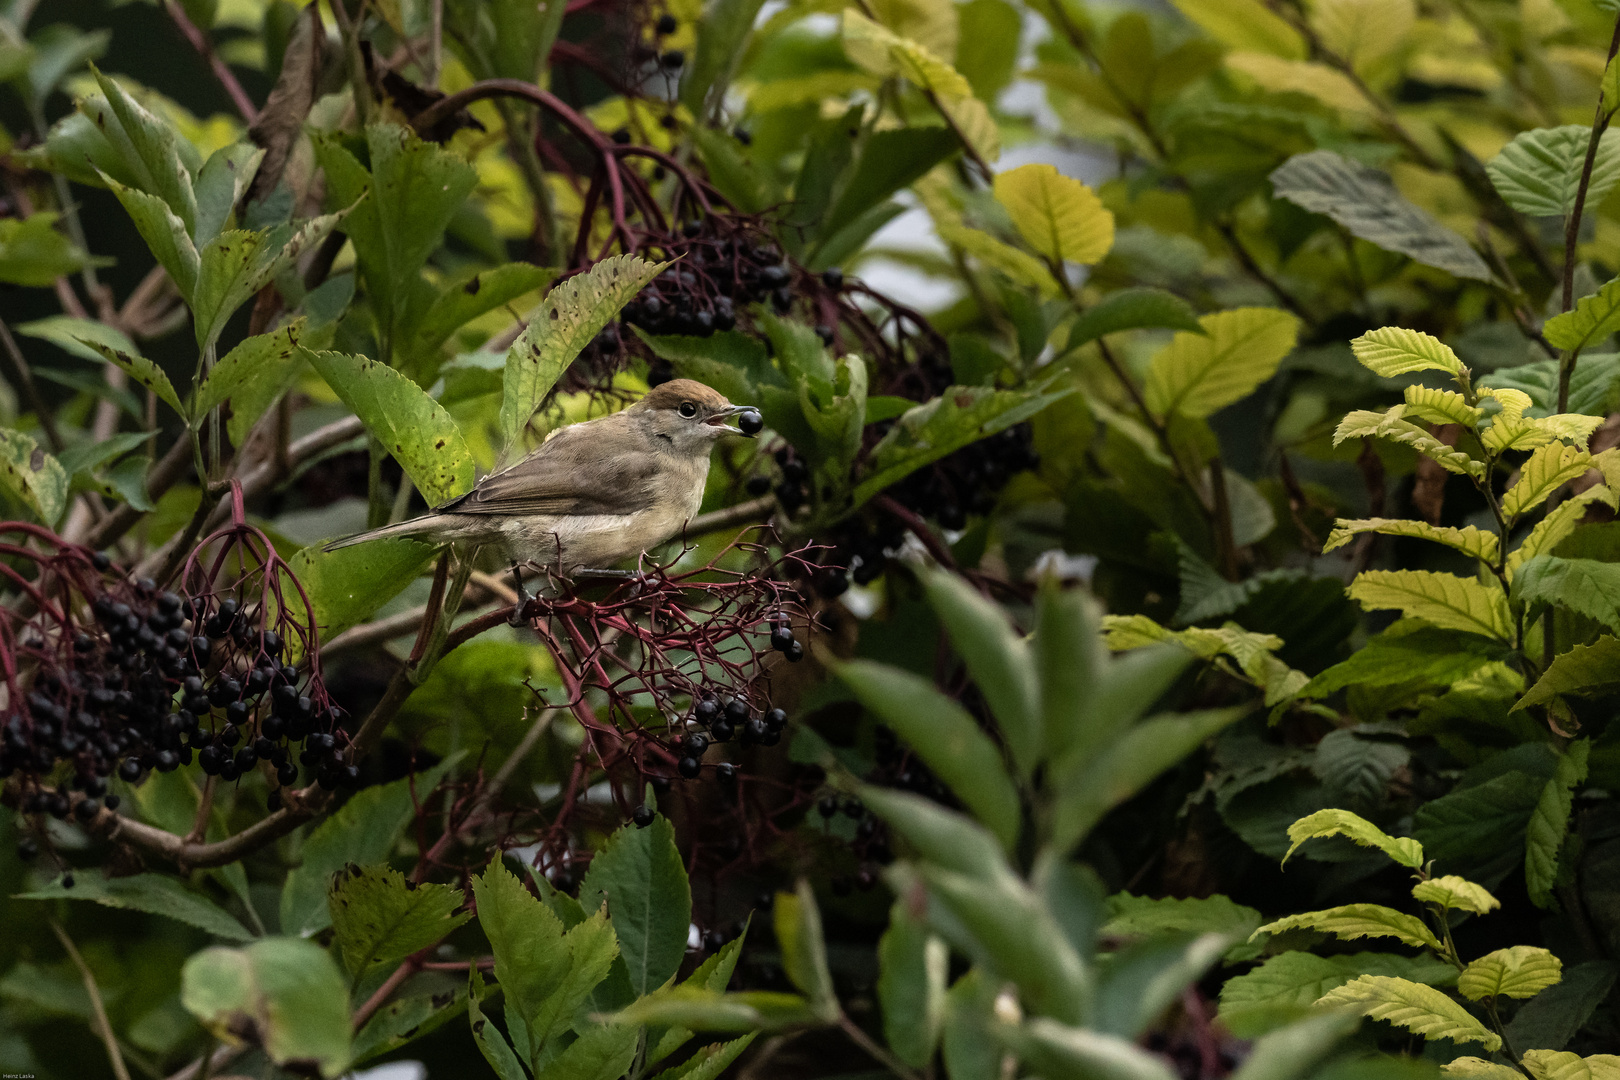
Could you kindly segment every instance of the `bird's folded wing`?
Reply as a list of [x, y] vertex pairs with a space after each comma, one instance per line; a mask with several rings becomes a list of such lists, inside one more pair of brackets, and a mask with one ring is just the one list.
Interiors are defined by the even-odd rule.
[[440, 513], [487, 515], [611, 515], [635, 513], [652, 506], [657, 493], [658, 459], [649, 453], [616, 454], [611, 461], [603, 458], [599, 439], [564, 437], [570, 429], [565, 429], [521, 461], [504, 470], [486, 476], [467, 494], [436, 509]]

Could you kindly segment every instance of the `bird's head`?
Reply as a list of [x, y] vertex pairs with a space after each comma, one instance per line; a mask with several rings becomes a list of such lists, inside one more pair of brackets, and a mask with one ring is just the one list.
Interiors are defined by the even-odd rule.
[[[639, 423], [646, 426], [655, 437], [668, 442], [675, 450], [691, 453], [707, 453], [715, 440], [728, 435], [753, 437], [763, 427], [759, 415], [752, 406], [731, 404], [721, 393], [693, 380], [677, 379], [658, 385], [630, 408]], [[726, 423], [734, 417], [737, 421], [737, 427]]]

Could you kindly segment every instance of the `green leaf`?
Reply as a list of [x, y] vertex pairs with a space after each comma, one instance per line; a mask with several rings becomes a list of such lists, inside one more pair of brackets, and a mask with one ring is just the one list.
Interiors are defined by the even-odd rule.
[[554, 5], [534, 3], [530, 0], [451, 0], [443, 6], [446, 26], [469, 66], [479, 79], [510, 78], [532, 83], [539, 82], [565, 13]]
[[905, 739], [929, 767], [997, 838], [1004, 850], [1011, 851], [1016, 845], [1022, 815], [1017, 790], [1001, 762], [1000, 752], [967, 711], [920, 676], [895, 668], [857, 659], [837, 667], [838, 676], [853, 690], [857, 699]]
[[1543, 334], [1552, 345], [1568, 351], [1578, 351], [1602, 341], [1620, 329], [1620, 277], [1605, 283], [1593, 294], [1580, 298], [1573, 309], [1548, 319], [1543, 327]]
[[573, 276], [552, 289], [523, 332], [507, 352], [500, 417], [501, 433], [506, 446], [514, 450], [532, 415], [573, 360], [641, 288], [669, 264], [651, 263], [629, 254], [600, 260], [584, 273]]
[[1466, 371], [1460, 360], [1450, 348], [1432, 336], [1422, 332], [1400, 327], [1385, 327], [1367, 332], [1352, 341], [1351, 346], [1356, 359], [1375, 374], [1388, 378], [1426, 370], [1440, 370], [1456, 375]]
[[1346, 439], [1360, 437], [1382, 437], [1411, 446], [1452, 473], [1481, 477], [1485, 476], [1485, 463], [1472, 458], [1467, 452], [1456, 449], [1442, 442], [1428, 430], [1402, 418], [1407, 406], [1395, 405], [1384, 413], [1366, 410], [1356, 410], [1346, 414], [1336, 429], [1333, 438], [1333, 445], [1337, 446]]
[[1399, 623], [1369, 641], [1347, 659], [1316, 676], [1300, 693], [1301, 697], [1321, 698], [1349, 686], [1359, 685], [1380, 686], [1419, 682], [1430, 685], [1447, 685], [1465, 678], [1497, 659], [1497, 650], [1472, 636], [1461, 638], [1454, 632], [1438, 630], [1416, 621]]
[[679, 987], [645, 996], [607, 1019], [615, 1023], [670, 1026], [709, 1031], [769, 1031], [809, 1025], [821, 1025], [826, 1022], [800, 995], [767, 991], [728, 993], [696, 988]]
[[192, 955], [182, 967], [180, 992], [182, 1004], [219, 1038], [233, 1045], [242, 1045], [244, 1033], [251, 1033], [273, 1063], [318, 1069], [329, 1080], [347, 1071], [351, 1058], [351, 1026], [347, 988], [341, 973], [326, 951], [314, 943], [296, 938], [266, 938], [244, 948], [213, 947]]
[[1497, 556], [1498, 538], [1495, 533], [1482, 530], [1474, 526], [1458, 527], [1443, 527], [1416, 520], [1374, 518], [1356, 520], [1338, 519], [1323, 546], [1324, 553], [1345, 545], [1361, 534], [1369, 533], [1420, 538], [1446, 545], [1472, 558], [1487, 562], [1494, 562]]
[[1389, 936], [1415, 947], [1427, 947], [1441, 953], [1444, 947], [1421, 919], [1381, 905], [1371, 904], [1351, 904], [1324, 910], [1290, 915], [1262, 926], [1255, 931], [1252, 938], [1264, 934], [1276, 934], [1299, 926], [1333, 934], [1346, 940], [1372, 936]]
[[1488, 266], [1467, 241], [1401, 195], [1385, 173], [1327, 150], [1317, 150], [1293, 156], [1270, 175], [1275, 194], [1312, 212], [1326, 215], [1360, 239], [1460, 277], [1489, 282], [1494, 278]]
[[1201, 317], [1204, 333], [1179, 332], [1151, 361], [1144, 388], [1149, 409], [1164, 418], [1176, 413], [1201, 419], [1244, 397], [1274, 374], [1282, 360], [1294, 349], [1301, 323], [1294, 315], [1272, 308], [1238, 308]]
[[280, 386], [289, 385], [302, 358], [297, 350], [298, 340], [305, 331], [307, 320], [301, 317], [277, 330], [246, 338], [215, 363], [197, 390], [193, 410], [194, 415], [201, 416], [233, 399], [246, 386], [261, 380]]
[[826, 214], [815, 226], [819, 242], [823, 247], [841, 230], [926, 174], [942, 161], [956, 154], [961, 145], [955, 134], [946, 127], [912, 126], [875, 131], [866, 138], [855, 161]]
[[[1606, 416], [1620, 406], [1620, 353], [1583, 353], [1570, 378], [1568, 408], [1574, 413]], [[1549, 417], [1556, 409], [1560, 361], [1554, 358], [1492, 371], [1478, 380], [1482, 388], [1515, 388], [1529, 395], [1533, 404], [1524, 412], [1531, 417]]]
[[32, 510], [43, 524], [53, 527], [66, 508], [70, 478], [65, 469], [30, 436], [18, 431], [0, 428], [0, 488]]
[[92, 901], [107, 907], [132, 910], [161, 915], [196, 927], [214, 936], [234, 941], [250, 941], [254, 935], [232, 916], [204, 896], [186, 889], [172, 877], [154, 873], [143, 873], [125, 877], [109, 878], [99, 874], [87, 873], [80, 875], [73, 889], [64, 889], [58, 880], [32, 891], [14, 895], [14, 899], [45, 900], [67, 899]]
[[1062, 289], [1048, 268], [1029, 253], [1005, 243], [988, 233], [951, 222], [938, 222], [935, 227], [941, 239], [952, 248], [959, 248], [985, 265], [998, 271], [1015, 283], [1037, 289], [1043, 299], [1056, 299], [1062, 295]]
[[60, 215], [54, 212], [44, 211], [29, 215], [26, 219], [13, 217], [0, 220], [0, 283], [31, 287], [48, 287], [58, 278], [75, 272], [93, 261], [74, 246], [69, 238], [54, 227]]
[[1254, 51], [1287, 59], [1302, 60], [1308, 55], [1305, 40], [1289, 23], [1258, 0], [1174, 0], [1174, 5], [1181, 13], [1222, 44], [1237, 50]]
[[358, 1065], [392, 1051], [428, 1034], [444, 1024], [459, 1017], [468, 1007], [467, 988], [460, 987], [443, 993], [413, 995], [392, 1000], [377, 1011], [361, 1030], [354, 1035], [354, 1064]]
[[961, 578], [941, 571], [923, 575], [929, 600], [997, 722], [998, 729], [1022, 775], [1027, 777], [1038, 762], [1041, 743], [1039, 685], [1028, 642], [1010, 625], [1004, 612]]
[[1483, 585], [1476, 580], [1430, 571], [1365, 571], [1356, 578], [1347, 591], [1349, 596], [1370, 610], [1395, 609], [1444, 629], [1453, 629], [1510, 641], [1513, 635], [1513, 624], [1506, 600], [1500, 588]]
[[1423, 843], [1427, 854], [1443, 869], [1462, 872], [1487, 871], [1505, 856], [1517, 863], [1520, 838], [1545, 784], [1546, 777], [1512, 769], [1477, 783], [1458, 787], [1445, 795], [1421, 805], [1414, 816], [1413, 832]]
[[475, 470], [472, 454], [450, 414], [409, 379], [385, 365], [360, 356], [331, 352], [314, 352], [300, 347], [299, 354], [309, 361], [388, 453], [394, 456], [431, 505], [439, 505], [472, 488]]
[[1103, 936], [1114, 938], [1139, 938], [1171, 933], [1212, 933], [1247, 939], [1263, 922], [1259, 912], [1219, 894], [1203, 898], [1153, 898], [1122, 892], [1108, 897], [1108, 918], [1099, 931]]
[[1535, 1080], [1613, 1080], [1620, 1075], [1620, 1056], [1609, 1054], [1599, 1054], [1582, 1057], [1572, 1052], [1532, 1049], [1524, 1052], [1522, 1063]]
[[1507, 1040], [1514, 1045], [1562, 1049], [1586, 1023], [1606, 997], [1616, 978], [1616, 965], [1606, 961], [1589, 961], [1566, 969], [1561, 981], [1523, 1004], [1516, 1012], [1506, 1031]]
[[1160, 1058], [1141, 1049], [1128, 1040], [1088, 1029], [1068, 1026], [1046, 1017], [1037, 1017], [1018, 1027], [998, 1023], [991, 1028], [995, 1038], [1015, 1053], [1021, 1061], [1049, 1080], [1173, 1080], [1174, 1075]]
[[[309, 601], [314, 622], [328, 640], [336, 634], [367, 619], [415, 581], [422, 567], [437, 553], [432, 545], [404, 538], [386, 538], [326, 552], [322, 543], [311, 544], [295, 553], [288, 563]], [[289, 609], [301, 618], [304, 606], [298, 599], [288, 596]]]
[[645, 829], [628, 824], [615, 831], [596, 851], [580, 887], [579, 902], [589, 912], [606, 902], [632, 989], [638, 997], [655, 990], [676, 974], [685, 953], [692, 903], [684, 862], [676, 845], [673, 826], [661, 814]]
[[712, 0], [704, 6], [701, 32], [697, 35], [696, 48], [681, 84], [680, 100], [701, 122], [724, 96], [739, 63], [746, 54], [746, 47], [764, 0]]
[[[1519, 133], [1485, 167], [1493, 185], [1505, 201], [1516, 210], [1533, 216], [1560, 217], [1569, 214], [1574, 207], [1593, 130], [1590, 125], [1566, 125], [1553, 128], [1540, 128]], [[1586, 205], [1598, 206], [1620, 177], [1620, 137], [1608, 130], [1599, 141], [1586, 195]]]
[[1459, 1042], [1472, 1041], [1481, 1043], [1492, 1052], [1501, 1046], [1501, 1037], [1489, 1030], [1462, 1007], [1443, 993], [1430, 987], [1404, 979], [1373, 975], [1364, 975], [1327, 993], [1317, 1003], [1320, 1007], [1356, 1006], [1365, 1015], [1392, 1023], [1428, 1038], [1445, 1038]]
[[1478, 914], [1486, 914], [1500, 907], [1500, 902], [1483, 887], [1475, 883], [1454, 875], [1447, 875], [1419, 882], [1412, 889], [1412, 896], [1421, 902], [1437, 904], [1446, 909], [1456, 909]]
[[58, 315], [27, 322], [12, 327], [17, 333], [49, 342], [70, 355], [99, 364], [105, 359], [104, 347], [133, 354], [139, 352], [133, 341], [122, 331], [96, 320], [75, 318]]
[[819, 910], [809, 883], [801, 877], [794, 892], [777, 892], [773, 913], [775, 934], [782, 950], [781, 964], [789, 979], [807, 998], [812, 1010], [826, 1022], [832, 1022], [839, 1014], [839, 1006], [828, 967], [825, 942]]
[[1514, 705], [1515, 710], [1527, 710], [1568, 694], [1589, 694], [1620, 682], [1620, 640], [1610, 635], [1602, 635], [1590, 645], [1578, 645], [1556, 657], [1537, 681]]
[[861, 800], [925, 860], [968, 877], [988, 881], [1000, 880], [1012, 876], [999, 842], [983, 825], [961, 813], [919, 796], [889, 788], [862, 784], [857, 789]]
[[400, 346], [403, 359], [421, 369], [456, 332], [473, 320], [548, 284], [556, 277], [556, 270], [516, 262], [477, 272], [453, 280], [418, 319], [409, 310], [402, 315], [409, 329], [407, 339]]
[[1466, 398], [1457, 392], [1415, 384], [1406, 386], [1404, 393], [1406, 404], [1403, 416], [1438, 424], [1457, 424], [1472, 428], [1482, 419], [1485, 410], [1468, 404]]
[[947, 997], [947, 1019], [942, 1036], [942, 1054], [947, 1076], [952, 1080], [997, 1080], [1002, 1074], [1003, 1050], [990, 1036], [990, 1026], [994, 1018], [994, 1006], [999, 988], [983, 969], [973, 968], [960, 977], [951, 987]]
[[212, 154], [197, 173], [194, 189], [198, 207], [193, 236], [195, 244], [203, 245], [215, 238], [225, 227], [233, 211], [249, 188], [266, 152], [247, 140], [221, 147]]
[[1568, 559], [1550, 555], [1539, 555], [1525, 562], [1514, 576], [1514, 599], [1532, 612], [1540, 605], [1558, 605], [1606, 625], [1612, 630], [1620, 631], [1620, 565], [1589, 559]]
[[471, 912], [456, 912], [464, 903], [463, 891], [456, 886], [408, 881], [403, 874], [384, 864], [361, 868], [353, 865], [339, 875], [327, 899], [334, 933], [347, 968], [358, 980], [373, 965], [398, 961], [434, 944], [471, 918]]
[[1474, 1001], [1502, 996], [1516, 998], [1529, 998], [1561, 980], [1563, 963], [1547, 949], [1529, 946], [1514, 946], [1496, 950], [1470, 963], [1458, 976], [1457, 988], [1462, 995]]
[[1586, 779], [1591, 745], [1587, 738], [1573, 741], [1560, 755], [1556, 771], [1544, 788], [1527, 826], [1525, 871], [1529, 895], [1539, 908], [1553, 907], [1552, 889], [1556, 882], [1560, 855], [1569, 828], [1574, 789]]
[[505, 1035], [483, 1014], [480, 1004], [487, 993], [482, 975], [477, 965], [469, 965], [468, 1019], [472, 1035], [486, 1061], [500, 1080], [527, 1080], [528, 1075]]
[[160, 198], [124, 185], [104, 174], [100, 174], [102, 179], [118, 198], [158, 263], [163, 266], [183, 298], [189, 302], [195, 291], [200, 270], [200, 257], [190, 237], [186, 223], [169, 208]]
[[1086, 1026], [1105, 1033], [1131, 1039], [1139, 1038], [1183, 993], [1217, 963], [1237, 939], [1235, 935], [1215, 933], [1162, 936], [1129, 945], [1112, 953], [1098, 988], [1097, 1005]]
[[[491, 944], [495, 961], [495, 974], [509, 1005], [526, 1022], [540, 1014], [541, 1008], [555, 997], [568, 980], [572, 961], [561, 921], [522, 884], [505, 866], [498, 855], [472, 884], [480, 924]], [[543, 1045], [549, 1032], [530, 1031], [538, 1045]], [[557, 1009], [551, 1008], [545, 1025], [548, 1029], [557, 1022]]]
[[150, 390], [161, 400], [183, 417], [189, 417], [166, 373], [152, 361], [140, 355], [110, 346], [98, 339], [80, 338], [81, 343], [93, 349], [125, 372], [140, 385]]
[[859, 479], [852, 496], [856, 507], [862, 504], [916, 470], [963, 447], [1031, 418], [1050, 404], [1075, 391], [1073, 385], [1051, 390], [999, 390], [986, 387], [952, 386], [937, 397], [904, 413], [869, 453], [865, 474]]
[[1308, 1080], [1325, 1075], [1318, 1070], [1319, 1064], [1338, 1048], [1338, 1044], [1359, 1026], [1361, 1017], [1341, 1012], [1330, 1012], [1325, 1014], [1305, 1017], [1283, 1028], [1266, 1033], [1257, 1040], [1247, 1060], [1232, 1076], [1234, 1080]]
[[1539, 520], [1518, 547], [1510, 553], [1506, 562], [1506, 570], [1510, 577], [1515, 574], [1520, 566], [1539, 555], [1552, 551], [1573, 534], [1589, 511], [1593, 502], [1601, 502], [1613, 509], [1617, 503], [1616, 492], [1604, 485], [1595, 486], [1563, 500]]
[[636, 1027], [604, 1024], [600, 1023], [584, 1027], [575, 1040], [534, 1072], [537, 1080], [617, 1080], [627, 1072], [636, 1053], [641, 1033]]
[[945, 943], [929, 932], [924, 922], [913, 914], [902, 899], [891, 907], [889, 926], [879, 941], [877, 953], [879, 973], [876, 989], [887, 1046], [900, 1060], [916, 1068], [924, 1068], [933, 1058], [943, 1029], [946, 995], [946, 980], [949, 957]]
[[390, 783], [367, 788], [351, 797], [340, 809], [318, 825], [305, 840], [301, 849], [302, 862], [287, 873], [280, 904], [280, 926], [284, 933], [310, 936], [331, 925], [327, 897], [332, 875], [350, 864], [371, 865], [388, 859], [405, 827], [417, 814], [412, 792], [425, 799], [459, 758], [453, 756], [431, 769]]
[[1171, 293], [1156, 288], [1130, 288], [1111, 293], [1086, 310], [1070, 325], [1066, 347], [1071, 350], [1089, 342], [1119, 331], [1143, 328], [1163, 328], [1202, 334], [1206, 331], [1188, 302]]
[[220, 233], [200, 249], [197, 282], [191, 294], [196, 342], [205, 349], [214, 344], [237, 309], [301, 257], [303, 253], [321, 242], [345, 216], [345, 209], [309, 220], [299, 226], [283, 225], [254, 232], [235, 230]]
[[1503, 513], [1511, 524], [1526, 512], [1541, 504], [1564, 484], [1584, 474], [1594, 460], [1586, 451], [1577, 447], [1554, 443], [1536, 449], [1520, 468], [1518, 481], [1504, 492], [1501, 503]]
[[1392, 976], [1433, 985], [1450, 983], [1457, 976], [1453, 966], [1430, 956], [1409, 957], [1392, 954], [1362, 952], [1321, 957], [1304, 951], [1287, 951], [1270, 957], [1251, 971], [1227, 980], [1220, 990], [1219, 1017], [1224, 1025], [1241, 1037], [1250, 1037], [1270, 1028], [1278, 1018], [1300, 1015], [1323, 995], [1365, 973]]
[[1291, 845], [1282, 860], [1283, 864], [1306, 840], [1331, 836], [1345, 836], [1361, 846], [1376, 848], [1401, 865], [1413, 868], [1422, 866], [1424, 859], [1421, 843], [1409, 838], [1394, 838], [1363, 818], [1347, 810], [1325, 809], [1295, 821], [1287, 830]]
[[95, 112], [102, 135], [117, 151], [139, 190], [159, 198], [183, 223], [188, 234], [195, 228], [197, 207], [190, 170], [182, 159], [182, 149], [195, 153], [171, 124], [154, 115], [132, 99], [117, 81], [103, 74], [92, 66], [92, 73], [105, 98], [106, 112], [101, 111], [95, 102], [85, 102], [84, 107]]
[[1044, 259], [1059, 264], [1066, 262], [1092, 264], [1100, 261], [1114, 244], [1114, 216], [1091, 189], [1078, 180], [1061, 174], [1052, 164], [1034, 163], [1003, 171], [993, 178], [994, 197], [1005, 209], [1024, 240]]
[[655, 1075], [652, 1080], [716, 1080], [741, 1054], [757, 1037], [757, 1033], [750, 1033], [740, 1038], [724, 1043], [711, 1044], [696, 1051], [685, 1062]]
[[1090, 752], [1119, 733], [1117, 717], [1100, 713], [1095, 707], [1096, 691], [1095, 682], [1110, 661], [1100, 636], [1100, 612], [1095, 601], [1082, 590], [1063, 590], [1054, 579], [1042, 581], [1036, 600], [1035, 631], [1031, 644], [1038, 675], [1042, 722], [1042, 759], [1050, 760], [1080, 745]]

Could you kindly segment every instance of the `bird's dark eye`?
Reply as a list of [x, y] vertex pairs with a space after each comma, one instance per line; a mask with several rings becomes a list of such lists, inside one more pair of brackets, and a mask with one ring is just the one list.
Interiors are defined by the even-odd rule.
[[679, 407], [679, 412], [681, 416], [688, 418], [695, 416], [697, 412], [697, 406], [691, 402], [683, 402]]

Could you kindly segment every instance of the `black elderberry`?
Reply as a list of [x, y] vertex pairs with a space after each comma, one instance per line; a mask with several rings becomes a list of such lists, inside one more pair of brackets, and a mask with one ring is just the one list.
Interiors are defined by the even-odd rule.
[[263, 668], [256, 667], [249, 673], [245, 686], [246, 697], [255, 698], [259, 697], [269, 689], [271, 680], [270, 673]]
[[784, 658], [791, 663], [796, 663], [803, 659], [804, 655], [802, 644], [795, 640], [784, 652]]
[[645, 828], [651, 824], [655, 817], [655, 811], [650, 807], [644, 804], [636, 807], [632, 813], [632, 821], [639, 828]]
[[693, 757], [700, 757], [707, 750], [708, 740], [703, 734], [695, 732], [687, 735], [683, 741], [682, 745], [687, 755]]
[[203, 636], [196, 636], [191, 639], [191, 649], [197, 663], [206, 666], [210, 661], [212, 645], [208, 638]]
[[336, 765], [329, 763], [320, 767], [316, 772], [316, 782], [322, 788], [328, 791], [336, 790], [340, 782], [340, 771]]
[[735, 726], [728, 720], [722, 718], [713, 722], [710, 726], [710, 733], [715, 742], [725, 742], [730, 740], [735, 733]]
[[31, 861], [39, 855], [39, 847], [37, 841], [31, 836], [23, 836], [17, 841], [17, 856], [24, 861]]
[[817, 804], [817, 810], [824, 819], [830, 819], [838, 813], [839, 803], [837, 796], [829, 795], [820, 799]]
[[74, 877], [71, 873], [65, 873], [61, 880], [61, 886], [65, 889], [71, 889], [76, 885]]
[[118, 769], [119, 776], [127, 782], [133, 783], [139, 779], [142, 769], [140, 762], [134, 758], [126, 758], [120, 765]]
[[765, 266], [760, 272], [760, 280], [768, 287], [774, 289], [784, 285], [790, 280], [790, 274], [787, 268], [779, 264]]
[[661, 36], [667, 36], [674, 33], [678, 28], [678, 20], [673, 15], [666, 13], [659, 17], [655, 24], [655, 32]]
[[785, 727], [788, 718], [785, 710], [778, 708], [773, 708], [764, 715], [763, 719], [767, 728], [772, 731], [779, 732]]
[[846, 817], [853, 819], [860, 819], [865, 813], [864, 804], [856, 797], [846, 797], [839, 806]]
[[733, 137], [741, 144], [746, 147], [751, 145], [752, 141], [751, 133], [741, 126], [735, 126], [732, 131]]
[[252, 745], [256, 754], [262, 758], [269, 758], [272, 753], [275, 749], [275, 745], [265, 735], [261, 735], [254, 740]]
[[775, 494], [778, 501], [786, 512], [792, 513], [804, 505], [806, 496], [803, 488], [797, 484], [784, 483], [775, 487]]
[[622, 145], [628, 145], [631, 141], [631, 133], [627, 128], [621, 127], [612, 132], [610, 137], [615, 144]]
[[227, 759], [221, 763], [218, 771], [218, 775], [222, 781], [231, 782], [237, 779], [240, 775], [240, 771], [235, 764], [233, 760]]
[[227, 724], [216, 736], [217, 743], [225, 747], [235, 747], [241, 738], [241, 733], [239, 728], [233, 724]]
[[100, 808], [96, 800], [92, 798], [83, 798], [76, 803], [73, 808], [74, 815], [81, 822], [88, 823], [96, 816]]
[[764, 422], [760, 412], [753, 410], [749, 410], [738, 415], [738, 428], [745, 436], [755, 436], [764, 428]]
[[682, 777], [688, 779], [696, 778], [701, 773], [701, 762], [695, 757], [688, 756], [681, 758], [677, 766], [677, 770]]
[[197, 761], [204, 774], [211, 775], [218, 774], [225, 759], [225, 750], [217, 745], [211, 744], [199, 750]]
[[780, 731], [767, 728], [766, 734], [759, 738], [759, 744], [766, 747], [771, 747], [777, 745], [780, 741], [781, 735]]
[[711, 722], [719, 712], [719, 704], [712, 698], [703, 698], [694, 705], [694, 718], [701, 723]]
[[652, 778], [650, 782], [657, 793], [662, 794], [667, 794], [672, 789], [672, 783], [669, 777], [658, 776]]
[[104, 572], [110, 568], [111, 564], [110, 558], [103, 552], [98, 551], [92, 554], [91, 559], [92, 565], [99, 571]]
[[742, 724], [748, 720], [750, 712], [747, 702], [738, 698], [728, 699], [724, 706], [725, 717], [734, 724]]
[[660, 64], [665, 68], [672, 71], [680, 69], [684, 64], [685, 59], [684, 52], [680, 50], [668, 50], [661, 55]]
[[743, 728], [745, 740], [755, 742], [763, 742], [769, 733], [767, 728], [762, 719], [756, 718], [747, 721]]
[[790, 627], [784, 624], [779, 624], [771, 630], [770, 641], [772, 648], [781, 652], [787, 652], [794, 644], [796, 639]]
[[76, 653], [89, 653], [94, 647], [94, 639], [89, 635], [83, 632], [79, 632], [74, 635], [73, 642], [73, 647]]
[[175, 750], [162, 750], [156, 755], [155, 770], [165, 773], [172, 772], [180, 766], [180, 756]]
[[243, 725], [249, 720], [250, 710], [246, 703], [241, 701], [232, 701], [225, 708], [225, 717], [228, 724], [237, 725]]
[[283, 644], [279, 634], [272, 630], [265, 630], [261, 639], [261, 647], [266, 654], [272, 657], [279, 657]]
[[258, 755], [252, 746], [245, 746], [235, 753], [234, 763], [239, 772], [246, 773], [252, 770], [258, 764]]
[[208, 690], [208, 696], [211, 704], [216, 707], [223, 707], [230, 703], [235, 702], [241, 695], [242, 686], [237, 680], [227, 677], [219, 677]]
[[297, 778], [297, 766], [290, 761], [284, 761], [277, 766], [277, 776], [280, 782], [284, 785], [289, 785], [295, 782]]
[[827, 324], [817, 324], [814, 329], [818, 337], [824, 345], [830, 347], [834, 344], [835, 332], [833, 327]]
[[287, 734], [288, 722], [283, 718], [272, 714], [267, 716], [261, 721], [260, 729], [264, 738], [272, 741], [279, 740]]
[[352, 763], [341, 766], [339, 770], [339, 782], [341, 786], [352, 789], [358, 788], [360, 780], [360, 770], [357, 764]]
[[835, 267], [824, 270], [821, 276], [823, 284], [830, 289], [836, 290], [841, 288], [844, 282], [844, 275], [841, 269]]

